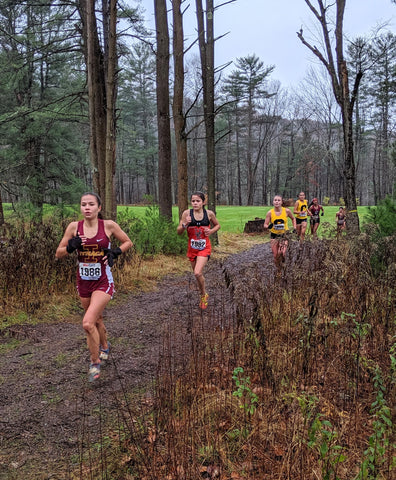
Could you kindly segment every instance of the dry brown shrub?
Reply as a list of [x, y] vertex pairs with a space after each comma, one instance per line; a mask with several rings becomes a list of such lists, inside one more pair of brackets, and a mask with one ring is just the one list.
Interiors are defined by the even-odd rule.
[[[234, 328], [222, 334], [211, 329], [211, 321], [193, 335], [195, 357], [175, 383], [166, 375], [169, 365], [158, 376], [156, 427], [160, 440], [153, 462], [158, 466], [166, 458], [173, 473], [169, 478], [214, 478], [212, 471], [222, 479], [240, 478], [259, 479], [357, 479], [373, 429], [374, 412], [371, 406], [379, 393], [373, 370], [382, 374], [384, 400], [388, 406], [395, 405], [396, 395], [393, 368], [390, 359], [392, 350], [394, 355], [396, 334], [395, 321], [396, 316], [394, 283], [388, 281], [393, 271], [374, 275], [372, 259], [375, 248], [368, 237], [363, 235], [351, 241], [306, 242], [301, 249], [297, 244], [292, 244], [285, 270], [280, 278], [264, 278], [258, 267], [251, 265], [233, 278], [231, 270], [225, 270], [227, 285], [236, 292]], [[250, 379], [245, 395], [248, 402], [257, 394], [258, 401], [249, 413], [233, 394], [237, 390], [231, 376], [236, 365], [243, 367], [245, 376]], [[394, 424], [388, 428], [389, 442], [387, 454], [377, 464], [378, 475], [383, 479], [392, 480], [394, 472], [391, 466], [394, 453], [395, 432]], [[391, 270], [396, 260], [394, 250], [390, 249], [387, 263]], [[345, 458], [338, 462], [336, 452], [342, 453]]]

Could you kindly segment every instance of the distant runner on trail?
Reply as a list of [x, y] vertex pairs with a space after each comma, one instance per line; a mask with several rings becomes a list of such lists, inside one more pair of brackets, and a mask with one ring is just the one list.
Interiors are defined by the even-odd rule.
[[187, 257], [189, 258], [197, 283], [200, 294], [200, 309], [207, 309], [209, 296], [206, 291], [205, 284], [205, 279], [203, 275], [203, 270], [209, 259], [211, 254], [211, 245], [209, 236], [220, 229], [220, 225], [214, 213], [210, 210], [205, 210], [205, 194], [198, 191], [191, 194], [191, 202], [192, 208], [183, 212], [176, 232], [180, 235], [186, 230], [188, 235], [188, 242]]
[[276, 267], [280, 268], [282, 263], [285, 261], [285, 257], [288, 245], [288, 241], [285, 237], [285, 234], [288, 230], [288, 218], [292, 219], [293, 227], [296, 230], [296, 220], [289, 208], [282, 207], [282, 196], [276, 194], [273, 200], [274, 208], [268, 211], [265, 218], [264, 229], [270, 228], [271, 240], [271, 247]]
[[307, 226], [307, 217], [311, 215], [308, 209], [308, 204], [305, 198], [305, 193], [300, 191], [298, 199], [295, 203], [294, 208], [294, 214], [296, 218], [296, 222], [297, 228], [296, 226], [297, 233], [300, 238], [300, 241], [303, 242], [305, 237], [305, 234]]
[[[100, 213], [101, 209], [101, 198], [95, 193], [84, 193], [81, 198], [80, 207], [84, 219], [80, 221], [74, 221], [69, 224], [55, 254], [56, 258], [61, 258], [77, 250], [79, 267], [77, 273], [77, 289], [81, 304], [85, 311], [83, 319], [83, 327], [87, 335], [87, 342], [90, 355], [90, 364], [88, 376], [89, 381], [93, 382], [99, 378], [101, 362], [108, 359], [111, 344], [107, 341], [107, 333], [103, 320], [103, 311], [115, 292], [114, 284], [111, 269], [116, 258], [134, 245], [126, 234], [117, 223], [111, 220], [103, 220]], [[119, 247], [112, 249], [110, 239], [112, 235], [121, 243]]]
[[346, 214], [345, 209], [341, 206], [340, 205], [339, 210], [336, 214], [337, 231], [337, 235], [341, 235], [343, 229], [344, 230], [346, 226]]
[[324, 214], [324, 210], [322, 206], [318, 203], [318, 199], [314, 197], [308, 209], [311, 215], [310, 220], [311, 233], [313, 237], [317, 237], [317, 231], [320, 223], [320, 219], [319, 217], [321, 211], [321, 216], [325, 215]]

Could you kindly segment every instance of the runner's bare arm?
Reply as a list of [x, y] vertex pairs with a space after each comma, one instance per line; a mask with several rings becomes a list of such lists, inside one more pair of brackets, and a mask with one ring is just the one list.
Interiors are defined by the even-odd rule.
[[120, 243], [120, 248], [123, 253], [130, 249], [133, 245], [132, 241], [130, 240], [128, 236], [121, 228], [117, 223], [111, 220], [105, 220], [105, 229], [107, 234], [108, 232], [116, 238]]
[[296, 229], [297, 225], [296, 224], [296, 220], [294, 216], [290, 210], [288, 209], [286, 209], [287, 216], [291, 219], [293, 224], [293, 228]]
[[268, 211], [266, 215], [264, 225], [264, 229], [268, 229], [271, 219], [271, 211]]
[[213, 211], [209, 210], [207, 212], [212, 227], [209, 230], [209, 235], [210, 235], [216, 232], [221, 228], [219, 223]]
[[181, 235], [184, 232], [191, 221], [190, 211], [189, 210], [185, 210], [183, 213], [178, 226], [177, 229], [177, 234]]
[[55, 255], [56, 258], [60, 258], [64, 257], [68, 254], [67, 249], [68, 244], [69, 240], [75, 236], [77, 232], [77, 230], [78, 222], [74, 221], [76, 222], [71, 222], [66, 229], [64, 235], [57, 248]]

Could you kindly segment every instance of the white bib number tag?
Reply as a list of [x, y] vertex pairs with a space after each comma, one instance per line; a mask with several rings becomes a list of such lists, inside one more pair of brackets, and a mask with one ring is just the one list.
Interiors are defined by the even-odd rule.
[[305, 211], [301, 211], [299, 214], [300, 217], [306, 217], [307, 215], [307, 211], [303, 210]]
[[206, 239], [198, 239], [200, 240], [195, 239], [191, 239], [191, 248], [197, 250], [204, 250], [206, 246]]
[[79, 265], [79, 270], [80, 276], [82, 280], [99, 280], [101, 276], [101, 264], [99, 263], [84, 263], [80, 262]]
[[285, 228], [285, 224], [283, 223], [277, 223], [279, 224], [274, 224], [273, 228], [275, 229], [273, 230], [284, 230]]

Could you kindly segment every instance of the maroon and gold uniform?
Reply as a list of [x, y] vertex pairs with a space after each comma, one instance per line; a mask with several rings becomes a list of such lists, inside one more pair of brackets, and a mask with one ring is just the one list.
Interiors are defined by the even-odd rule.
[[[79, 296], [85, 298], [90, 297], [93, 291], [99, 290], [113, 296], [114, 292], [114, 283], [111, 268], [103, 262], [103, 257], [105, 256], [104, 249], [111, 249], [111, 243], [105, 232], [104, 223], [103, 219], [98, 219], [98, 230], [95, 236], [89, 239], [82, 245], [82, 250], [78, 250], [78, 257], [79, 267], [77, 273], [77, 289]], [[80, 236], [84, 235], [83, 227], [84, 221], [79, 221], [77, 231]]]

